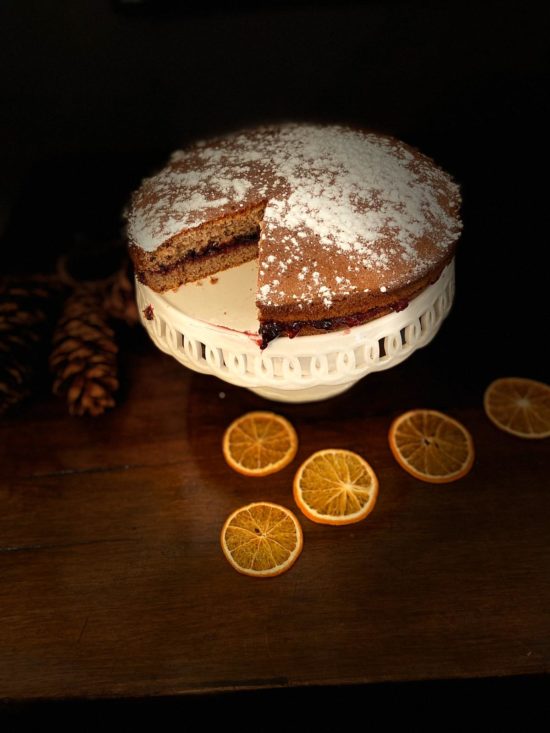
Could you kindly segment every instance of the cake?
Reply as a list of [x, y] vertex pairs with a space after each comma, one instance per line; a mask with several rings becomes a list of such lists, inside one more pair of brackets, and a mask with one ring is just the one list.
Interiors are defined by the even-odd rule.
[[128, 245], [138, 279], [159, 293], [208, 276], [258, 257], [256, 301], [263, 347], [278, 335], [305, 335], [354, 326], [408, 306], [408, 302], [437, 279], [453, 256], [461, 229], [459, 188], [450, 175], [417, 150], [393, 137], [342, 125], [288, 123], [251, 128], [195, 144], [173, 154], [167, 165], [153, 177], [145, 179], [132, 197], [127, 214]]

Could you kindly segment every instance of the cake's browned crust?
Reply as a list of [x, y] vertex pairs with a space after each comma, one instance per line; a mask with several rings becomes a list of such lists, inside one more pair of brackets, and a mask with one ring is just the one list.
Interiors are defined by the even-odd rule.
[[440, 277], [448, 262], [445, 262], [442, 266], [420, 281], [411, 284], [376, 301], [365, 299], [357, 299], [340, 303], [335, 305], [328, 316], [325, 310], [310, 309], [305, 319], [296, 319], [292, 312], [283, 313], [279, 310], [271, 320], [268, 316], [262, 318], [260, 326], [260, 334], [262, 338], [261, 348], [265, 348], [271, 340], [281, 335], [293, 338], [297, 336], [315, 335], [324, 332], [349, 328], [363, 324], [393, 312], [399, 312], [405, 309], [411, 301], [430, 285], [434, 284]]
[[339, 126], [285, 125], [256, 128], [202, 143], [174, 155], [169, 165], [134, 193], [128, 219], [129, 248], [139, 279], [158, 291], [168, 290], [259, 256], [257, 304], [262, 330], [302, 336], [366, 321], [405, 307], [409, 301], [439, 277], [446, 264], [453, 258], [461, 227], [459, 215], [460, 197], [458, 186], [442, 169], [414, 148], [390, 137]]
[[[394, 309], [394, 304], [405, 301], [407, 303], [427, 287], [438, 279], [443, 269], [453, 257], [453, 251], [446, 258], [423, 277], [414, 280], [400, 287], [389, 290], [383, 293], [379, 292], [375, 293], [353, 293], [348, 296], [333, 300], [330, 309], [330, 317], [337, 317], [362, 312], [366, 312], [377, 307], [384, 308], [386, 313]], [[263, 306], [262, 311], [262, 320], [276, 320], [280, 322], [289, 322], [297, 319], [297, 311], [290, 305], [271, 308]], [[306, 313], [302, 312], [300, 320], [321, 320], [329, 317], [323, 304], [311, 304], [307, 309]]]

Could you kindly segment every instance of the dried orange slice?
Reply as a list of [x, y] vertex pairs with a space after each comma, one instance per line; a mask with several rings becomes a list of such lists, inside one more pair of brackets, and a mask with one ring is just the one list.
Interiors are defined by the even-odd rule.
[[303, 543], [302, 529], [295, 515], [285, 507], [267, 502], [256, 502], [238, 509], [229, 516], [221, 531], [221, 547], [228, 561], [239, 572], [254, 577], [272, 577], [283, 573], [292, 566], [302, 551]]
[[306, 517], [317, 523], [335, 525], [342, 525], [357, 522], [365, 518], [373, 510], [378, 494], [378, 480], [371, 466], [359, 455], [351, 451], [340, 449], [325, 449], [312, 454], [300, 467], [295, 476], [293, 488], [295, 501]]
[[229, 466], [241, 474], [249, 476], [264, 476], [279, 471], [289, 464], [295, 456], [298, 445], [297, 435], [293, 427], [288, 420], [281, 416], [270, 412], [250, 412], [235, 420], [225, 431], [223, 439], [223, 454]]
[[393, 421], [389, 433], [389, 443], [392, 452], [399, 465], [416, 478], [431, 483], [447, 483], [458, 479], [470, 472], [474, 459], [474, 448], [472, 436], [463, 425], [449, 416], [434, 410], [418, 409], [404, 413]]
[[543, 438], [550, 436], [550, 386], [541, 382], [525, 378], [510, 377], [497, 379], [490, 384], [484, 395], [484, 408], [488, 417], [497, 427], [518, 437], [534, 439]]

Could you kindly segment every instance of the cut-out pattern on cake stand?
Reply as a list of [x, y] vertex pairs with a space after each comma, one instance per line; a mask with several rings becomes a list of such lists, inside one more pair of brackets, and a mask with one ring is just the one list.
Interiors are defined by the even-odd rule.
[[255, 297], [257, 262], [250, 262], [220, 273], [215, 277], [182, 286], [177, 291], [160, 294], [136, 281], [136, 294], [141, 320], [157, 347], [194, 371], [213, 375], [229, 383], [249, 389], [267, 399], [286, 402], [308, 402], [329, 398], [345, 391], [370, 372], [384, 370], [399, 364], [417, 349], [429, 343], [437, 332], [451, 307], [454, 295], [454, 261], [447, 266], [438, 280], [409, 303], [408, 307], [364, 324], [343, 330], [296, 338], [278, 337], [263, 352], [259, 346]]

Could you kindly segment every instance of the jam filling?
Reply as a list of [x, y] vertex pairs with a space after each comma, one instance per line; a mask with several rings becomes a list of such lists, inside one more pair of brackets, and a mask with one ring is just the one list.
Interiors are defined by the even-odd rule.
[[237, 236], [223, 243], [213, 242], [208, 244], [200, 250], [192, 250], [188, 252], [175, 262], [167, 265], [160, 265], [152, 271], [156, 274], [166, 274], [187, 263], [206, 258], [220, 252], [226, 252], [243, 245], [247, 245], [258, 244], [259, 232], [259, 226], [256, 231], [250, 234]]
[[[388, 306], [377, 306], [366, 312], [357, 313], [345, 316], [310, 321], [304, 320], [289, 322], [265, 321], [260, 326], [259, 332], [261, 339], [260, 349], [265, 349], [271, 341], [282, 335], [292, 339], [305, 327], [313, 328], [323, 331], [339, 330], [356, 326], [373, 319], [383, 312], [387, 311]], [[401, 299], [389, 305], [392, 311], [399, 312], [408, 307], [408, 300]]]

